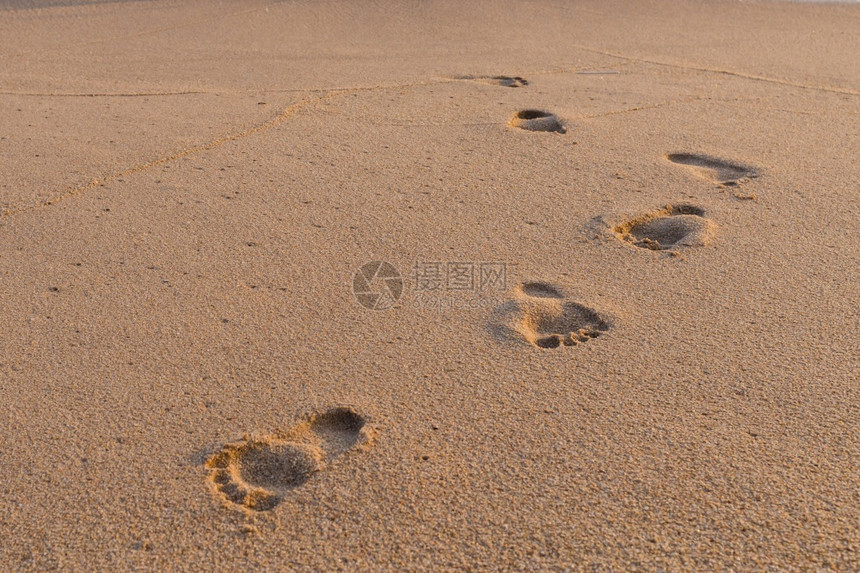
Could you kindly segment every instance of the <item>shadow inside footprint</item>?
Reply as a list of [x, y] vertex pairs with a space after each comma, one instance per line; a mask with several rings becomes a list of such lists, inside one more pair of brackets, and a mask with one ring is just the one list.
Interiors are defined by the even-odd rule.
[[691, 205], [671, 206], [628, 221], [614, 228], [613, 232], [617, 237], [638, 247], [653, 250], [666, 250], [678, 247], [699, 247], [708, 244], [712, 238], [714, 226], [712, 222], [704, 217], [704, 210]]
[[736, 186], [745, 179], [750, 179], [758, 176], [755, 169], [736, 163], [705, 155], [685, 153], [675, 153], [665, 156], [671, 162], [691, 168], [701, 177], [725, 186]]
[[509, 125], [511, 126], [529, 131], [550, 132], [565, 133], [565, 129], [557, 117], [553, 114], [540, 110], [528, 109], [517, 112], [511, 120]]
[[338, 455], [350, 449], [359, 442], [362, 436], [361, 432], [365, 425], [365, 419], [349, 408], [334, 408], [323, 413], [312, 416], [309, 423], [310, 429], [326, 443], [329, 455]]
[[293, 490], [303, 485], [317, 472], [323, 469], [339, 456], [354, 448], [371, 443], [374, 434], [366, 425], [365, 419], [350, 408], [335, 408], [330, 410], [312, 415], [309, 420], [296, 426], [283, 435], [276, 435], [259, 438], [250, 438], [224, 446], [207, 460], [206, 466], [210, 471], [210, 482], [228, 503], [254, 511], [265, 511], [273, 509]]
[[522, 77], [516, 76], [512, 77], [510, 76], [501, 75], [497, 76], [493, 76], [491, 80], [498, 85], [505, 87], [510, 87], [514, 88], [521, 87], [528, 85], [528, 81]]
[[563, 295], [554, 287], [548, 283], [540, 282], [529, 282], [519, 285], [519, 291], [523, 294], [531, 297], [546, 298], [563, 298]]
[[319, 452], [312, 448], [298, 444], [280, 444], [258, 443], [248, 446], [239, 459], [239, 470], [240, 476], [245, 482], [258, 487], [274, 489], [288, 489], [304, 484], [312, 474], [320, 469]]
[[227, 445], [207, 462], [207, 466], [212, 472], [210, 477], [217, 490], [230, 502], [257, 511], [269, 510], [278, 505], [283, 497], [291, 490], [304, 484], [314, 473], [322, 468], [323, 453], [318, 449], [307, 445], [263, 439], [257, 439]]
[[520, 76], [497, 75], [491, 76], [460, 75], [453, 78], [460, 80], [469, 80], [491, 85], [505, 87], [516, 88], [528, 86], [529, 84], [528, 80]]

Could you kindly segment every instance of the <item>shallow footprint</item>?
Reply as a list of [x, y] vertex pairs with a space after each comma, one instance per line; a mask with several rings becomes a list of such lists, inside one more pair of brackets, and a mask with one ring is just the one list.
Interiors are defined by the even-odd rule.
[[619, 239], [629, 242], [638, 247], [654, 250], [667, 250], [679, 247], [699, 247], [708, 244], [713, 236], [714, 226], [713, 222], [704, 217], [704, 209], [690, 205], [681, 204], [667, 207], [627, 221], [613, 228], [613, 232]]
[[293, 490], [303, 485], [317, 472], [325, 468], [338, 457], [352, 449], [361, 449], [371, 445], [375, 432], [366, 423], [365, 419], [350, 408], [338, 407], [316, 414], [282, 434], [244, 439], [224, 446], [207, 460], [206, 466], [210, 471], [209, 482], [227, 503], [258, 512], [274, 509]]
[[528, 85], [528, 81], [522, 77], [518, 76], [510, 76], [500, 75], [489, 78], [489, 81], [499, 86], [516, 88]]
[[558, 118], [553, 114], [540, 110], [528, 109], [519, 111], [515, 114], [509, 123], [510, 126], [530, 131], [552, 132], [565, 133], [565, 129]]
[[505, 75], [487, 76], [474, 76], [468, 75], [466, 76], [456, 76], [455, 79], [476, 81], [487, 84], [498, 86], [515, 88], [527, 86], [529, 84], [528, 80], [520, 76], [509, 76]]
[[748, 179], [756, 178], [758, 174], [756, 170], [750, 167], [706, 155], [685, 153], [668, 154], [666, 158], [671, 162], [691, 168], [698, 176], [724, 186], [736, 186]]
[[553, 286], [542, 282], [522, 283], [515, 291], [515, 300], [498, 309], [500, 326], [499, 334], [512, 334], [540, 348], [557, 348], [563, 346], [575, 346], [600, 336], [610, 329], [610, 321], [595, 310], [576, 302], [565, 300], [560, 290]]

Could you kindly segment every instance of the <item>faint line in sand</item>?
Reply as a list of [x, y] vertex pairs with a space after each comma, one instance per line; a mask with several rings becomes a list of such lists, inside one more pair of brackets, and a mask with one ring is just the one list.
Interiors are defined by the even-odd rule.
[[699, 96], [694, 96], [687, 98], [661, 102], [624, 109], [610, 111], [595, 115], [583, 116], [582, 119], [597, 119], [617, 115], [641, 111], [645, 111], [678, 104], [690, 103], [707, 99]]
[[454, 83], [462, 80], [455, 78], [437, 78], [435, 79], [423, 80], [405, 83], [385, 84], [362, 86], [329, 87], [307, 88], [274, 88], [261, 90], [253, 93], [265, 94], [272, 93], [283, 93], [330, 92], [354, 92], [393, 89], [402, 89], [450, 83]]
[[141, 172], [151, 168], [201, 152], [210, 150], [223, 144], [265, 131], [281, 123], [303, 108], [314, 103], [322, 102], [347, 92], [329, 93], [317, 98], [303, 100], [287, 107], [277, 116], [263, 123], [237, 133], [227, 135], [205, 144], [196, 146], [134, 166], [130, 168], [94, 179], [88, 184], [76, 187], [57, 196], [37, 204], [17, 209], [6, 210], [0, 213], [0, 217], [10, 216], [52, 205], [95, 188], [107, 182]]
[[673, 63], [624, 55], [619, 53], [611, 52], [575, 44], [575, 48], [594, 53], [625, 60], [680, 69], [684, 69], [709, 73], [729, 75], [746, 79], [806, 89], [850, 95], [860, 95], [860, 92], [846, 88], [830, 87], [806, 84], [764, 76], [731, 70], [686, 64]]
[[197, 95], [211, 94], [214, 95], [221, 95], [217, 92], [197, 91], [161, 92], [143, 92], [109, 93], [83, 92], [84, 93], [56, 92], [26, 92], [0, 91], [0, 95], [22, 96], [33, 97], [79, 97], [84, 98], [107, 97], [147, 97], [170, 96]]
[[[152, 160], [121, 171], [94, 178], [90, 183], [75, 187], [52, 198], [36, 204], [14, 209], [0, 210], [0, 218], [14, 215], [53, 205], [67, 198], [78, 195], [95, 188], [107, 182], [119, 179], [169, 162], [212, 149], [226, 143], [265, 131], [279, 124], [301, 109], [315, 103], [326, 101], [342, 95], [362, 91], [369, 91], [385, 89], [401, 89], [441, 83], [449, 83], [454, 80], [439, 79], [403, 84], [381, 85], [309, 90], [266, 90], [257, 93], [274, 93], [279, 91], [326, 92], [323, 96], [303, 100], [287, 107], [279, 115], [272, 119], [238, 133], [230, 134], [205, 144], [192, 147], [167, 156]], [[146, 95], [142, 92], [124, 94], [70, 94], [70, 97], [130, 97]], [[160, 93], [151, 95], [187, 95], [183, 92], [174, 94]], [[8, 95], [42, 95], [40, 94], [23, 94], [9, 93]], [[210, 93], [208, 92], [187, 92], [189, 93]]]
[[446, 78], [399, 84], [384, 84], [364, 86], [326, 87], [302, 88], [278, 88], [246, 91], [248, 90], [214, 90], [164, 91], [138, 92], [30, 92], [0, 91], [0, 95], [35, 97], [76, 97], [85, 98], [108, 97], [149, 97], [199, 95], [214, 95], [218, 96], [231, 95], [255, 95], [286, 93], [313, 93], [328, 92], [332, 95], [338, 95], [343, 92], [352, 92], [391, 89], [401, 89], [448, 83], [455, 81]]

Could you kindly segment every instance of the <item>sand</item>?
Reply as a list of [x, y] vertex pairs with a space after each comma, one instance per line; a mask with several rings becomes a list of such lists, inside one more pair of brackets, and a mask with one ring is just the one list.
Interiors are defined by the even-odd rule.
[[598, 570], [860, 570], [860, 451], [858, 229], [859, 6], [721, 1], [574, 2], [249, 2], [115, 2], [0, 9], [0, 562], [3, 570]]

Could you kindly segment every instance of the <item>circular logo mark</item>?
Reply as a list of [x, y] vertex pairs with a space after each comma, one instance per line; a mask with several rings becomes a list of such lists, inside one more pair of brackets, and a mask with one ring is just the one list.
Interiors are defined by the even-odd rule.
[[386, 310], [392, 308], [403, 294], [403, 280], [395, 267], [386, 261], [372, 261], [365, 264], [355, 272], [353, 283], [353, 293], [360, 304], [366, 308], [373, 310]]

